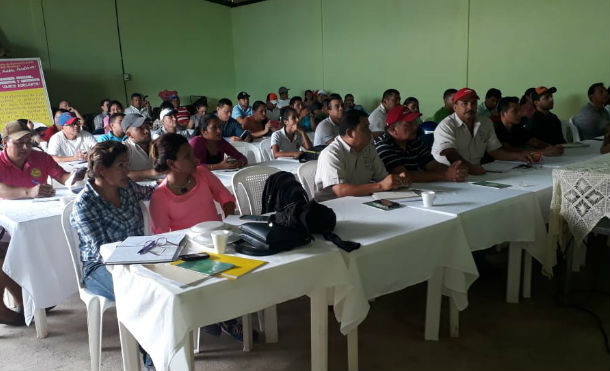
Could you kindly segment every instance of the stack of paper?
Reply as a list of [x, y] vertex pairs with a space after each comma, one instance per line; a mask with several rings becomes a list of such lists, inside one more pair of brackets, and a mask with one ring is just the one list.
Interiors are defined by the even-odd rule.
[[[176, 260], [181, 253], [187, 241], [185, 233], [171, 233], [169, 234], [162, 234], [151, 236], [133, 236], [129, 237], [119, 244], [113, 252], [111, 256], [105, 261], [105, 264], [144, 264], [151, 263], [170, 262]], [[155, 247], [144, 253], [139, 253], [151, 240], [156, 243]]]

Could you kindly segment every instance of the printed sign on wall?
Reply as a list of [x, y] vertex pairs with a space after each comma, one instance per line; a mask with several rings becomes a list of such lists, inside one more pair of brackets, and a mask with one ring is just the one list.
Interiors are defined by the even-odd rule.
[[33, 122], [39, 122], [49, 126], [52, 124], [52, 114], [40, 59], [38, 58], [28, 58], [24, 59], [0, 59], [0, 131], [6, 123], [19, 119], [28, 119]]

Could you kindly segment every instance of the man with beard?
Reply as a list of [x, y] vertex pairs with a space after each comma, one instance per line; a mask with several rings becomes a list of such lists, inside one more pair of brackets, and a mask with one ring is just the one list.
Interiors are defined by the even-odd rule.
[[532, 135], [540, 140], [553, 145], [567, 143], [563, 136], [561, 121], [557, 116], [549, 111], [554, 108], [553, 94], [558, 90], [554, 87], [548, 88], [539, 85], [532, 94], [532, 100], [536, 110], [534, 114], [527, 123], [526, 127]]

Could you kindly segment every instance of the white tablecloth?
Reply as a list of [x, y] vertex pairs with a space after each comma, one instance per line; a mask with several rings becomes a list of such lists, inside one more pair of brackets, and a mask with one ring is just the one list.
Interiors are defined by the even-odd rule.
[[[359, 288], [353, 287], [342, 256], [338, 249], [319, 240], [310, 246], [275, 255], [257, 258], [269, 263], [236, 280], [213, 278], [189, 289], [183, 289], [145, 268], [138, 265], [125, 266], [119, 265], [110, 267], [113, 276], [118, 318], [150, 355], [158, 369], [166, 369], [179, 349], [186, 345], [192, 329], [230, 319], [308, 294], [317, 289], [336, 286], [336, 291], [350, 295], [350, 301], [360, 312], [355, 311], [349, 318], [341, 322], [341, 331], [355, 327], [367, 316], [368, 304]], [[108, 256], [115, 244], [102, 246], [102, 256]]]
[[6, 229], [11, 237], [6, 257], [2, 269], [9, 276], [22, 287], [24, 300], [24, 312], [27, 325], [31, 322], [35, 309], [40, 309], [59, 304], [78, 290], [73, 266], [66, 241], [61, 226], [61, 214], [64, 206], [58, 197], [71, 196], [65, 188], [57, 190], [57, 196], [49, 199], [23, 200], [0, 200], [0, 225]]
[[584, 161], [600, 155], [600, 150], [602, 143], [601, 141], [591, 140], [584, 140], [582, 143], [588, 144], [588, 147], [574, 148], [565, 148], [563, 156], [545, 156], [543, 160], [543, 165], [549, 167], [555, 168], [565, 166], [572, 163]]
[[[387, 211], [373, 208], [362, 203], [373, 200], [371, 197], [345, 197], [323, 203], [332, 208], [338, 217], [335, 232], [343, 239], [362, 243], [361, 248], [350, 253], [343, 253], [353, 281], [360, 286], [368, 299], [400, 290], [406, 287], [428, 280], [438, 267], [444, 270], [443, 289], [453, 298], [459, 310], [465, 309], [468, 303], [467, 296], [468, 287], [479, 275], [469, 247], [460, 225], [456, 217], [408, 208], [403, 208]], [[351, 304], [349, 295], [340, 295], [346, 298], [345, 303], [335, 297], [335, 312], [339, 320], [349, 319], [360, 313], [359, 309], [354, 314], [355, 305]], [[354, 319], [348, 323], [358, 323]]]

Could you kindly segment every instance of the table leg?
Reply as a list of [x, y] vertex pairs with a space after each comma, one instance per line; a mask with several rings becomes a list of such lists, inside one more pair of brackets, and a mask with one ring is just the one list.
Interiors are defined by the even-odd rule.
[[35, 327], [37, 336], [38, 339], [46, 338], [48, 335], [48, 328], [45, 309], [41, 309], [35, 309], [34, 314]]
[[249, 313], [242, 316], [242, 323], [243, 345], [243, 352], [249, 352], [252, 348], [253, 339], [252, 332], [252, 325], [251, 316]]
[[186, 342], [182, 348], [178, 350], [172, 359], [169, 366], [169, 370], [174, 370], [181, 371], [185, 370], [190, 371], [194, 370], [194, 356], [193, 351], [194, 347], [193, 340], [193, 336], [187, 336]]
[[264, 320], [263, 322], [264, 326], [263, 331], [264, 329], [265, 341], [267, 343], [276, 343], [279, 341], [279, 337], [277, 323], [277, 305], [272, 306], [268, 307], [263, 310], [263, 316]]
[[356, 371], [359, 369], [358, 360], [358, 330], [357, 326], [354, 330], [347, 335], [348, 360], [348, 371]]
[[120, 321], [118, 321], [122, 356], [123, 362], [123, 370], [125, 371], [140, 370], [139, 352], [138, 345], [134, 337]]
[[441, 305], [443, 272], [442, 268], [436, 268], [432, 276], [428, 279], [426, 308], [425, 331], [425, 340], [439, 340], [439, 329]]
[[449, 297], [450, 315], [450, 336], [453, 337], [459, 337], [459, 311], [456, 306], [454, 301], [450, 298]]
[[522, 290], [524, 298], [531, 298], [531, 290], [532, 268], [532, 256], [526, 251], [524, 251], [523, 258], [523, 277]]
[[507, 280], [507, 284], [506, 301], [509, 303], [518, 303], [519, 301], [520, 276], [521, 274], [521, 254], [522, 250], [518, 243], [511, 242], [509, 246], [508, 267]]
[[310, 294], [311, 316], [311, 367], [312, 371], [324, 371], [328, 369], [328, 310], [326, 294], [326, 289], [322, 288], [323, 289], [316, 289]]

